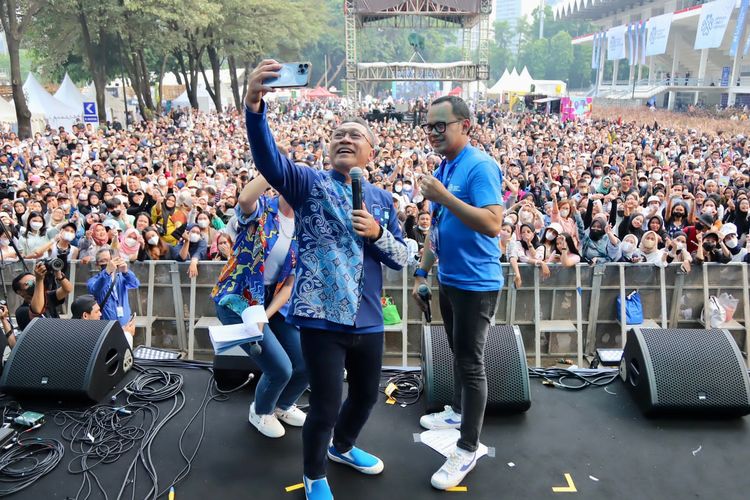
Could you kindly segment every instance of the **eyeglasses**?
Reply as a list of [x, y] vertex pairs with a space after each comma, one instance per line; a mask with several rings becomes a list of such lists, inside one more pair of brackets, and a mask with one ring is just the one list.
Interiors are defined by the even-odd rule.
[[356, 130], [350, 129], [338, 129], [332, 133], [332, 139], [336, 141], [340, 141], [344, 140], [347, 135], [351, 138], [350, 139], [356, 142], [361, 140], [365, 140], [369, 144], [372, 146], [372, 144], [366, 135]]
[[441, 134], [445, 132], [448, 125], [460, 122], [464, 120], [456, 120], [448, 122], [441, 122], [443, 121], [433, 123], [433, 124], [429, 123], [425, 123], [421, 124], [421, 128], [423, 129], [425, 133], [430, 133], [434, 130]]

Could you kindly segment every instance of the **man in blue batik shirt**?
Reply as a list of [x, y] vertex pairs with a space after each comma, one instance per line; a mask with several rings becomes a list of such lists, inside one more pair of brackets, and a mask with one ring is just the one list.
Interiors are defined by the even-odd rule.
[[[330, 152], [332, 171], [320, 171], [297, 165], [279, 152], [268, 125], [263, 96], [272, 89], [264, 85], [264, 81], [278, 76], [281, 65], [272, 60], [264, 60], [251, 74], [245, 99], [245, 112], [248, 137], [256, 167], [266, 179], [294, 208], [299, 254], [288, 320], [300, 327], [302, 349], [310, 380], [310, 409], [303, 428], [304, 481], [306, 498], [310, 500], [328, 500], [333, 498], [326, 476], [327, 459], [350, 466], [365, 474], [379, 474], [383, 469], [383, 461], [354, 445], [378, 397], [383, 345], [384, 328], [380, 296], [382, 287], [382, 264], [398, 271], [406, 262], [407, 254], [390, 194], [363, 180], [362, 189], [363, 209], [353, 210], [350, 171], [353, 167], [364, 168], [374, 158], [375, 136], [362, 118], [344, 119], [331, 135]], [[346, 401], [341, 405], [344, 368], [348, 374], [348, 393]]]
[[456, 449], [431, 479], [432, 487], [443, 490], [458, 485], [476, 464], [477, 452], [487, 398], [487, 383], [484, 365], [484, 351], [491, 318], [494, 314], [497, 297], [503, 283], [498, 235], [503, 221], [502, 174], [496, 162], [489, 156], [468, 144], [472, 123], [470, 109], [460, 97], [446, 96], [434, 100], [427, 113], [427, 121], [422, 125], [434, 150], [445, 157], [433, 176], [422, 178], [421, 193], [432, 203], [433, 221], [420, 265], [416, 271], [413, 296], [422, 309], [427, 308], [418, 293], [419, 286], [424, 284], [436, 256], [439, 260], [439, 305], [454, 360], [454, 401], [443, 412], [422, 416], [419, 424], [428, 429], [459, 428], [461, 433]]

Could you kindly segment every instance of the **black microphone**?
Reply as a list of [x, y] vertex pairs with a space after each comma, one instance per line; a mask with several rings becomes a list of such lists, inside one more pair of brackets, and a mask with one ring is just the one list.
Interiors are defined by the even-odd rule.
[[427, 308], [425, 312], [424, 311], [426, 322], [431, 323], [432, 316], [431, 313], [431, 289], [425, 284], [421, 284], [418, 288], [417, 292], [421, 300], [426, 304]]
[[250, 355], [253, 356], [257, 356], [261, 354], [262, 353], [262, 349], [261, 345], [257, 342], [252, 342], [249, 349], [250, 351]]
[[357, 167], [353, 167], [349, 173], [352, 183], [352, 190], [353, 210], [362, 210], [362, 177], [363, 173], [361, 168]]

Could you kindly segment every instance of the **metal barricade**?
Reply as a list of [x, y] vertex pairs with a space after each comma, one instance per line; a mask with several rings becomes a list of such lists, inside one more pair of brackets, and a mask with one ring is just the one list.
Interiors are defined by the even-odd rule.
[[[617, 321], [616, 298], [621, 297], [624, 318], [624, 297], [635, 289], [640, 292], [646, 327], [701, 328], [701, 312], [712, 296], [728, 293], [739, 302], [732, 318], [723, 326], [729, 329], [742, 350], [746, 352], [750, 337], [750, 300], [748, 288], [748, 266], [744, 264], [713, 264], [693, 267], [690, 273], [684, 273], [677, 264], [662, 269], [651, 264], [608, 264], [595, 266], [581, 265], [570, 268], [550, 264], [551, 276], [544, 278], [537, 267], [519, 265], [522, 284], [516, 289], [510, 265], [503, 265], [505, 284], [498, 297], [494, 323], [519, 325], [530, 355], [538, 366], [545, 359], [575, 354], [578, 365], [598, 347], [622, 347], [628, 325]], [[188, 264], [171, 261], [135, 262], [129, 266], [141, 282], [141, 287], [128, 293], [131, 307], [137, 314], [136, 343], [184, 350], [189, 359], [210, 357], [213, 351], [208, 336], [208, 326], [219, 324], [210, 294], [223, 266], [222, 262], [200, 262], [197, 277], [188, 278]], [[385, 365], [412, 366], [419, 364], [421, 350], [422, 314], [411, 298], [413, 268], [396, 271], [384, 268], [384, 295], [389, 295], [399, 310], [402, 323], [385, 327]], [[12, 279], [23, 270], [21, 262], [0, 266], [0, 280], [11, 314], [22, 302], [11, 290]], [[95, 265], [73, 262], [69, 272], [76, 296], [87, 292], [86, 281], [100, 271]], [[429, 280], [433, 291], [433, 324], [442, 323], [438, 300], [437, 280], [432, 276]], [[72, 298], [68, 298], [63, 313], [67, 313]]]

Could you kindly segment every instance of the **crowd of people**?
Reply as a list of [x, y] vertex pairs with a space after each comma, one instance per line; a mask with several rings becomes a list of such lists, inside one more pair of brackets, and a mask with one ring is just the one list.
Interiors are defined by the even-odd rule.
[[[679, 261], [688, 271], [692, 263], [748, 261], [750, 141], [741, 134], [671, 127], [669, 123], [640, 123], [614, 118], [562, 124], [556, 116], [510, 114], [490, 105], [475, 108], [471, 143], [494, 158], [503, 172], [502, 194], [506, 211], [500, 238], [503, 262], [538, 265], [546, 276], [554, 263], [569, 267], [578, 263], [645, 262], [661, 265]], [[256, 176], [241, 113], [207, 114], [177, 110], [159, 120], [132, 125], [128, 130], [98, 129], [83, 124], [71, 130], [45, 130], [24, 141], [11, 132], [3, 134], [0, 155], [0, 220], [5, 225], [0, 241], [1, 261], [55, 257], [93, 263], [100, 248], [111, 248], [127, 262], [150, 260], [190, 261], [189, 276], [196, 275], [201, 260], [228, 260], [237, 234], [236, 200], [243, 187]], [[423, 178], [431, 175], [442, 159], [433, 153], [420, 124], [391, 120], [372, 124], [378, 153], [363, 173], [369, 182], [392, 193], [393, 202], [409, 248], [411, 263], [418, 262], [433, 215], [420, 190]], [[270, 104], [268, 117], [279, 148], [294, 162], [318, 170], [330, 170], [328, 136], [345, 113], [333, 102], [290, 101]], [[520, 273], [514, 272], [516, 285], [521, 285]]]

